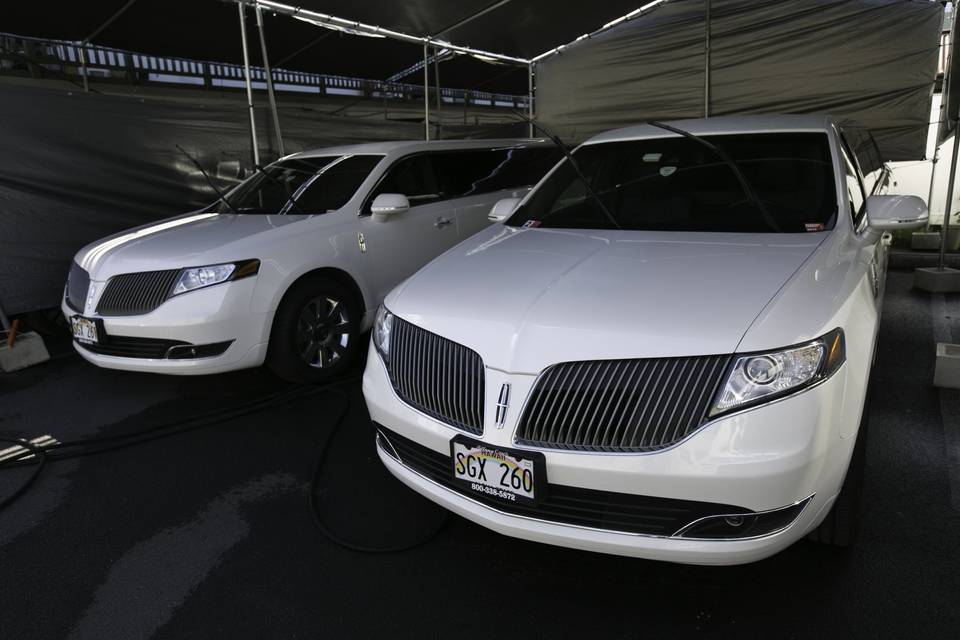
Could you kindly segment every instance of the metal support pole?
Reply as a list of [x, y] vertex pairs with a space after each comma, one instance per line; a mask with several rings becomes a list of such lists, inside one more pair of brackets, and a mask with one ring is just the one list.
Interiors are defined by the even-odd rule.
[[711, 77], [711, 0], [705, 0], [706, 7], [705, 10], [705, 31], [704, 42], [705, 46], [704, 53], [705, 65], [704, 88], [704, 117], [710, 117], [710, 99]]
[[[928, 197], [927, 201], [929, 210], [932, 210], [934, 193], [936, 167], [939, 160], [939, 152], [940, 148], [939, 139], [940, 126], [938, 121], [937, 130], [935, 140], [935, 144], [934, 155], [932, 159], [930, 180], [929, 184]], [[929, 218], [925, 230], [929, 230], [930, 225]]]
[[251, 75], [248, 50], [245, 14], [245, 5], [238, 4], [241, 33], [247, 99], [253, 161], [255, 166], [259, 166], [260, 162], [256, 130]]
[[262, 17], [262, 12], [259, 5], [254, 6], [262, 51], [262, 57], [267, 87], [269, 104], [272, 116], [279, 155], [284, 156], [285, 152], [282, 138], [271, 70], [269, 64], [268, 53]]
[[960, 154], [960, 121], [954, 121], [954, 144], [949, 178], [947, 192], [947, 199], [945, 204], [938, 263], [938, 271], [944, 271], [945, 267], [945, 257], [950, 221], [951, 210], [953, 202], [953, 193], [957, 168], [958, 158]]
[[436, 127], [436, 139], [442, 139], [442, 130], [441, 132], [442, 122], [441, 114], [442, 108], [442, 100], [439, 71], [439, 49], [435, 48], [434, 51], [434, 68], [437, 110]]
[[428, 51], [428, 44], [425, 43], [423, 47], [424, 87], [424, 132], [425, 140], [430, 141], [429, 107], [429, 74]]
[[85, 93], [89, 92], [89, 86], [85, 51], [86, 43], [82, 42], [78, 47], [80, 64], [83, 84], [83, 90]]
[[534, 121], [534, 68], [533, 63], [528, 63], [528, 117], [530, 121], [528, 123], [528, 136], [532, 138], [535, 134]]
[[85, 47], [111, 24], [128, 10], [137, 0], [128, 0], [123, 6], [115, 12], [95, 30], [80, 43], [79, 48], [79, 58], [83, 79], [83, 84], [84, 92], [89, 92], [88, 71], [86, 62]]
[[[952, 23], [947, 40], [947, 53], [944, 66], [944, 79], [941, 89], [941, 102], [939, 110], [936, 129], [934, 155], [932, 161], [930, 182], [927, 202], [929, 211], [933, 211], [933, 204], [936, 169], [939, 158], [939, 154], [941, 143], [941, 130], [948, 121], [949, 117], [947, 99], [950, 88], [950, 71], [952, 67], [952, 61], [955, 30]], [[929, 218], [925, 230], [929, 232], [930, 224]], [[949, 210], [949, 201], [945, 205], [945, 211]], [[956, 142], [956, 131], [954, 139]]]

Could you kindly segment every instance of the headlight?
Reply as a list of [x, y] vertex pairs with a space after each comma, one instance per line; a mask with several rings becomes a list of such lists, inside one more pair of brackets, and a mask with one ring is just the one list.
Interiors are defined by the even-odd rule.
[[376, 315], [372, 333], [375, 347], [384, 359], [385, 363], [389, 362], [390, 339], [394, 315], [387, 310], [385, 306], [381, 304]]
[[845, 362], [845, 346], [843, 330], [838, 328], [822, 337], [805, 344], [770, 353], [744, 355], [735, 357], [726, 379], [710, 411], [710, 417], [731, 411], [774, 399], [812, 385], [832, 375]]
[[171, 292], [171, 296], [177, 295], [205, 287], [254, 275], [259, 271], [260, 260], [248, 260], [242, 262], [203, 266], [183, 269], [180, 273]]

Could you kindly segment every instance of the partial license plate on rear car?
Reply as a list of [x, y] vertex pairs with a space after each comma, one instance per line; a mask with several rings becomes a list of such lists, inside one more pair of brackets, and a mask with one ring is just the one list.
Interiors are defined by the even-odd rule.
[[81, 342], [89, 344], [94, 344], [99, 341], [98, 330], [98, 326], [95, 320], [79, 316], [73, 316], [71, 319], [71, 327], [74, 338]]
[[545, 491], [546, 482], [544, 457], [542, 453], [525, 451], [494, 446], [462, 436], [458, 436], [451, 441], [452, 470], [454, 482], [473, 493], [510, 503], [535, 504]]

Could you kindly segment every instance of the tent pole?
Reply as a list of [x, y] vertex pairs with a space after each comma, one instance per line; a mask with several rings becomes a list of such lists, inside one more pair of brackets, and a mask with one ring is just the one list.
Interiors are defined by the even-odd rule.
[[941, 233], [941, 238], [937, 271], [944, 271], [945, 267], [945, 254], [950, 223], [950, 218], [953, 201], [953, 195], [958, 159], [960, 151], [960, 121], [954, 120], [954, 144], [945, 205], [944, 210], [944, 216]]
[[439, 70], [439, 49], [435, 47], [434, 50], [434, 69], [436, 93], [437, 111], [436, 138], [441, 140], [442, 134], [441, 128], [442, 126], [441, 112], [442, 106], [442, 101], [440, 81]]
[[86, 42], [81, 42], [78, 48], [83, 85], [83, 91], [87, 94], [89, 91], [89, 87], [85, 52]]
[[[938, 271], [945, 271], [945, 255], [949, 229], [951, 211], [953, 204], [953, 194], [957, 169], [958, 157], [960, 153], [960, 121], [955, 119], [953, 123], [953, 150], [945, 204], [938, 261]], [[954, 47], [955, 43], [956, 23], [951, 24], [950, 37], [950, 49], [944, 76], [944, 82], [941, 93], [941, 108], [938, 120], [938, 138], [937, 142], [939, 145], [939, 129], [945, 121], [949, 126], [949, 105], [947, 101], [950, 88], [950, 71], [953, 65], [951, 60], [955, 53]], [[928, 202], [928, 210], [930, 206]]]
[[705, 0], [705, 22], [704, 45], [705, 72], [704, 97], [704, 118], [710, 117], [710, 99], [711, 77], [711, 0]]
[[248, 50], [245, 14], [245, 5], [238, 4], [243, 54], [243, 59], [250, 130], [253, 160], [255, 166], [259, 166], [260, 162], [256, 130], [251, 75]]
[[137, 0], [128, 0], [125, 4], [112, 15], [79, 44], [79, 58], [83, 79], [83, 86], [84, 92], [89, 92], [88, 73], [85, 50], [86, 46], [98, 35], [131, 7]]
[[429, 105], [429, 73], [428, 50], [428, 44], [424, 42], [423, 49], [424, 85], [424, 139], [428, 141], [430, 140]]
[[259, 4], [254, 6], [262, 51], [262, 56], [267, 88], [269, 104], [271, 110], [277, 143], [278, 152], [281, 157], [286, 155], [282, 138], [277, 107], [271, 70], [269, 64], [267, 47], [262, 17], [262, 12]]
[[[941, 102], [938, 115], [935, 138], [934, 153], [931, 166], [931, 172], [927, 203], [928, 211], [932, 211], [933, 205], [936, 167], [939, 160], [939, 154], [941, 143], [941, 130], [949, 115], [947, 111], [947, 96], [949, 92], [950, 69], [952, 68], [954, 26], [952, 23], [948, 39], [948, 48], [945, 63], [944, 81], [941, 90]], [[929, 218], [924, 231], [929, 231], [930, 223]], [[956, 134], [954, 140], [956, 141]]]
[[534, 68], [532, 62], [528, 64], [528, 116], [529, 120], [528, 125], [528, 135], [531, 139], [535, 134], [533, 119], [534, 121], [534, 107], [533, 103], [534, 97]]

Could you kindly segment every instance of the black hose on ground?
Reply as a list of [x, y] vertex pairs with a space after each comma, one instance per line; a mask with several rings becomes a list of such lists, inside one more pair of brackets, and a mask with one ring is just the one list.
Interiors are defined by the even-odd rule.
[[[418, 528], [426, 525], [425, 529], [416, 533], [412, 538], [400, 544], [376, 545], [349, 540], [342, 534], [338, 534], [326, 520], [317, 498], [320, 494], [329, 495], [329, 488], [323, 486], [321, 481], [330, 451], [334, 449], [332, 444], [351, 407], [350, 396], [337, 388], [328, 390], [343, 400], [343, 407], [320, 446], [320, 453], [309, 491], [310, 507], [315, 523], [322, 534], [337, 545], [358, 552], [372, 554], [394, 553], [409, 550], [427, 543], [438, 535], [447, 522], [448, 512], [438, 507], [431, 505], [440, 515], [433, 523], [416, 520], [413, 524]], [[397, 523], [379, 523], [385, 526], [395, 525]], [[410, 491], [405, 487], [400, 487], [404, 491]], [[399, 481], [394, 480], [395, 484], [400, 485]], [[425, 497], [419, 499], [425, 501]]]
[[[12, 504], [32, 486], [48, 463], [118, 450], [154, 440], [206, 427], [220, 422], [284, 404], [291, 401], [325, 393], [333, 394], [343, 400], [342, 407], [319, 446], [318, 460], [309, 487], [309, 507], [316, 525], [322, 534], [332, 542], [349, 550], [365, 553], [394, 553], [417, 547], [433, 539], [442, 529], [447, 519], [447, 511], [434, 507], [440, 515], [431, 522], [417, 523], [427, 525], [425, 530], [401, 544], [379, 546], [354, 542], [335, 532], [325, 518], [317, 502], [317, 494], [326, 489], [320, 485], [334, 440], [351, 408], [350, 396], [335, 387], [351, 382], [356, 382], [359, 378], [348, 378], [319, 387], [300, 387], [271, 394], [226, 410], [218, 409], [201, 414], [188, 420], [157, 425], [133, 432], [107, 436], [97, 436], [71, 441], [58, 442], [47, 446], [36, 445], [24, 439], [0, 438], [0, 442], [7, 442], [23, 447], [24, 453], [0, 463], [0, 471], [32, 465], [36, 465], [27, 480], [10, 495], [0, 501], [0, 512]], [[386, 527], [396, 523], [383, 523]]]
[[[46, 463], [47, 454], [42, 447], [37, 446], [26, 440], [10, 438], [0, 437], [0, 442], [7, 442], [24, 448], [26, 451], [23, 455], [31, 455], [36, 458], [36, 466], [33, 472], [21, 486], [10, 495], [0, 501], [0, 512], [25, 493], [34, 482], [38, 478]], [[0, 468], [3, 468], [3, 463], [0, 463]]]

